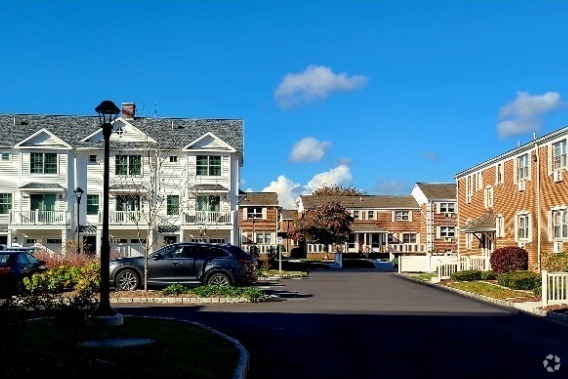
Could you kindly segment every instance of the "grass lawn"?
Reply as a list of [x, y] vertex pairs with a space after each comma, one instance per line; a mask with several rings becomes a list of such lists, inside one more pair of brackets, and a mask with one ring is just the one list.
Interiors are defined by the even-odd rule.
[[[72, 326], [62, 320], [57, 321], [44, 319], [24, 323], [22, 332], [12, 333], [3, 332], [4, 337], [10, 337], [10, 341], [3, 341], [0, 348], [0, 378], [29, 376], [48, 377], [79, 377], [84, 376], [105, 378], [126, 377], [195, 378], [232, 378], [237, 367], [240, 356], [240, 352], [232, 342], [215, 333], [190, 323], [167, 319], [125, 317], [123, 326], [100, 327]], [[81, 342], [96, 341], [109, 338], [122, 338], [151, 339], [154, 343], [138, 346], [116, 347], [86, 347]]]
[[534, 297], [533, 292], [531, 291], [524, 291], [508, 289], [488, 282], [480, 281], [466, 281], [456, 282], [450, 281], [444, 283], [445, 286], [480, 295], [495, 299], [506, 300], [529, 298]]

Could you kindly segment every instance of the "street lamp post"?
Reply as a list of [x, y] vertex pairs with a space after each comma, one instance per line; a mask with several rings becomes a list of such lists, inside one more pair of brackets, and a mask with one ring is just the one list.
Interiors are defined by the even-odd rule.
[[79, 229], [80, 221], [80, 204], [82, 196], [84, 192], [80, 187], [78, 187], [73, 191], [74, 193], [76, 198], [77, 208], [76, 212], [77, 220], [76, 226], [77, 230], [77, 254], [80, 254], [81, 249], [79, 248], [81, 247], [80, 240], [80, 227]]
[[109, 148], [110, 138], [113, 127], [112, 123], [116, 118], [120, 111], [116, 105], [110, 100], [104, 100], [95, 109], [99, 116], [104, 139], [104, 167], [103, 190], [103, 198], [102, 233], [100, 255], [101, 266], [100, 267], [100, 295], [99, 306], [95, 315], [105, 317], [105, 324], [118, 325], [122, 325], [123, 321], [122, 316], [116, 313], [110, 306], [109, 281], [110, 248], [109, 233]]
[[256, 210], [255, 209], [252, 215], [253, 221], [253, 230], [252, 234], [253, 242], [253, 254], [254, 256], [257, 252], [256, 250], [257, 248], [256, 244], [256, 240], [255, 225], [257, 213], [256, 215]]

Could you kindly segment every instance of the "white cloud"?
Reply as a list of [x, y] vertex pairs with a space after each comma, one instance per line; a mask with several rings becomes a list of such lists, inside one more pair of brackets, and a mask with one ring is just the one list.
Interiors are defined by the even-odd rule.
[[[279, 205], [285, 209], [296, 209], [296, 202], [301, 194], [310, 194], [315, 190], [324, 186], [340, 185], [344, 185], [351, 181], [352, 177], [349, 166], [341, 165], [326, 172], [317, 174], [304, 186], [291, 180], [283, 175], [280, 175], [275, 181], [271, 181], [270, 185], [262, 190], [262, 192], [276, 192], [278, 196]], [[246, 192], [253, 192], [253, 189], [247, 189]]]
[[309, 65], [304, 72], [287, 74], [274, 92], [274, 96], [279, 106], [283, 108], [290, 108], [299, 104], [312, 102], [317, 99], [324, 99], [330, 96], [333, 92], [344, 91], [350, 91], [364, 87], [369, 79], [365, 76], [359, 75], [348, 76], [346, 73], [334, 74], [331, 68], [323, 66]]
[[499, 117], [500, 121], [497, 126], [498, 133], [501, 138], [505, 138], [513, 135], [522, 134], [532, 131], [538, 130], [542, 122], [539, 116], [554, 110], [560, 106], [560, 95], [556, 92], [548, 92], [543, 95], [531, 95], [526, 92], [517, 92], [517, 98], [513, 101], [503, 106], [500, 111]]
[[311, 162], [321, 160], [324, 156], [327, 148], [331, 143], [327, 141], [318, 141], [317, 139], [310, 137], [306, 137], [295, 143], [290, 154], [289, 160], [292, 162]]
[[439, 160], [438, 159], [438, 155], [436, 153], [427, 151], [423, 151], [421, 154], [422, 157], [428, 160], [435, 161]]
[[315, 190], [324, 186], [332, 186], [336, 185], [338, 186], [346, 184], [352, 180], [352, 175], [348, 166], [344, 165], [339, 166], [334, 168], [327, 172], [317, 174], [307, 183], [306, 188], [309, 190], [309, 194]]
[[296, 205], [295, 202], [299, 195], [303, 194], [303, 187], [298, 183], [296, 183], [282, 175], [280, 175], [276, 181], [271, 181], [270, 185], [262, 190], [262, 192], [276, 192], [278, 196], [279, 205], [285, 209], [296, 209]]
[[411, 193], [411, 189], [407, 183], [400, 181], [395, 181], [385, 177], [380, 177], [377, 181], [370, 192], [383, 195], [407, 195]]

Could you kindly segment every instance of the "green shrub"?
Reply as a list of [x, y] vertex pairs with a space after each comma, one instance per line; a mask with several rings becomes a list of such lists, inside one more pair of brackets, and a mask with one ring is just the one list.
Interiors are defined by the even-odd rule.
[[533, 290], [540, 285], [540, 275], [536, 273], [527, 271], [512, 271], [514, 272], [509, 272], [498, 275], [497, 279], [499, 284], [506, 287], [517, 290]]
[[568, 272], [568, 252], [557, 253], [549, 252], [545, 252], [547, 253], [542, 253], [541, 257], [542, 261], [542, 269], [551, 272]]
[[451, 280], [456, 281], [468, 281], [481, 280], [481, 271], [479, 270], [462, 270], [464, 271], [459, 271], [454, 273], [450, 275]]
[[495, 280], [496, 278], [495, 274], [490, 270], [486, 271], [481, 271], [481, 280]]
[[163, 289], [162, 292], [165, 295], [171, 295], [175, 296], [183, 294], [189, 292], [189, 289], [179, 283], [175, 283], [168, 286]]
[[494, 250], [490, 258], [490, 263], [495, 276], [503, 273], [528, 269], [528, 254], [525, 249], [515, 246], [508, 246], [510, 247], [505, 247]]

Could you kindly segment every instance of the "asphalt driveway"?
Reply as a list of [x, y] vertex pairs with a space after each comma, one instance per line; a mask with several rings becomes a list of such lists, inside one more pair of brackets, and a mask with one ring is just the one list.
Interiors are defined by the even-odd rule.
[[[177, 318], [194, 321], [207, 325], [237, 339], [248, 349], [250, 356], [249, 378], [484, 378], [507, 377], [515, 378], [568, 377], [568, 328], [566, 324], [471, 299], [455, 293], [405, 280], [395, 273], [372, 271], [311, 271], [309, 278], [298, 280], [289, 279], [267, 284], [266, 291], [280, 296], [274, 301], [256, 304], [218, 304], [203, 306], [116, 306], [117, 311], [125, 315], [148, 315]], [[557, 356], [567, 367], [561, 366], [559, 371], [549, 374], [542, 363], [549, 354]]]

